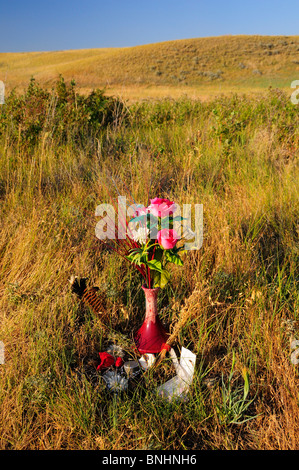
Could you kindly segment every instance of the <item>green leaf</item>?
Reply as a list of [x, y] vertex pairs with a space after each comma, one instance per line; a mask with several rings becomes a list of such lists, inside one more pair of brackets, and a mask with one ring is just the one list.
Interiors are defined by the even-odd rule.
[[165, 257], [167, 261], [175, 264], [181, 266], [183, 265], [183, 261], [181, 260], [180, 256], [175, 253], [169, 251], [165, 251]]
[[131, 249], [130, 252], [128, 256], [134, 255], [134, 254], [138, 253], [142, 253], [142, 249], [140, 248], [133, 248], [135, 249]]
[[172, 229], [173, 227], [173, 221], [170, 219], [166, 218], [162, 220], [161, 221], [161, 229], [167, 228]]
[[166, 287], [165, 286], [168, 282], [170, 278], [170, 275], [168, 271], [164, 270], [163, 271], [161, 274], [160, 281], [160, 287], [162, 288]]
[[148, 252], [146, 248], [146, 247], [143, 249], [138, 249], [140, 248], [132, 249], [130, 252], [126, 257], [126, 259], [130, 261], [132, 263], [140, 266], [141, 265], [147, 263], [147, 258]]
[[175, 221], [179, 221], [186, 220], [188, 219], [181, 216], [177, 216], [173, 217], [172, 215], [168, 215], [164, 217], [160, 220], [163, 221], [169, 219], [170, 222]]
[[171, 220], [175, 221], [179, 221], [186, 220], [188, 219], [181, 216], [176, 216]]
[[156, 271], [152, 273], [152, 277], [154, 282], [154, 287], [157, 287], [164, 288], [168, 282], [170, 278], [170, 275], [168, 271], [164, 270], [161, 271], [163, 272], [160, 272]]
[[150, 269], [155, 271], [162, 272], [162, 270], [163, 270], [161, 261], [159, 261], [155, 259], [151, 260], [148, 260], [146, 264], [148, 265]]
[[144, 221], [150, 222], [150, 225], [153, 226], [157, 225], [158, 221], [158, 218], [155, 216], [151, 214], [143, 214], [130, 219], [129, 223], [134, 222], [141, 222], [139, 221], [146, 222]]
[[188, 219], [181, 216], [177, 216], [173, 217], [171, 216], [167, 216], [162, 219], [161, 220], [161, 228], [173, 228], [173, 223], [176, 222], [180, 222], [184, 220], [186, 220]]
[[155, 248], [155, 252], [154, 255], [156, 260], [161, 261], [164, 253], [164, 249], [160, 247], [161, 246], [156, 244]]
[[188, 252], [186, 251], [188, 250], [185, 250], [184, 246], [179, 246], [181, 247], [175, 247], [173, 248], [173, 252], [178, 253], [180, 251], [184, 253]]

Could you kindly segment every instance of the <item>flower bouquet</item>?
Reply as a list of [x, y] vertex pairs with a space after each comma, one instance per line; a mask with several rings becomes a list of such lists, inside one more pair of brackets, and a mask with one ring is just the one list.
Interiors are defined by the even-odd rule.
[[[116, 236], [110, 238], [110, 247], [117, 252], [133, 265], [143, 277], [143, 283], [142, 288], [145, 294], [146, 304], [146, 310], [144, 322], [135, 335], [135, 343], [138, 350], [141, 354], [152, 353], [159, 353], [162, 349], [167, 348], [166, 344], [168, 335], [158, 316], [157, 307], [157, 298], [159, 289], [164, 288], [170, 279], [169, 264], [183, 266], [181, 256], [184, 246], [177, 246], [181, 238], [179, 234], [183, 218], [179, 215], [175, 215], [177, 208], [176, 204], [167, 199], [155, 198], [150, 200], [150, 204], [146, 207], [138, 204], [131, 206], [133, 217], [128, 221], [122, 217], [122, 224], [118, 223]], [[125, 237], [123, 231], [121, 225], [125, 226]], [[114, 225], [113, 230], [109, 232], [115, 234]]]
[[128, 225], [128, 232], [137, 245], [129, 251], [126, 257], [133, 265], [142, 267], [147, 288], [163, 288], [169, 280], [170, 274], [167, 268], [170, 262], [182, 266], [183, 262], [180, 256], [183, 247], [178, 247], [177, 242], [181, 239], [178, 233], [174, 228], [174, 224], [181, 222], [182, 216], [174, 216], [176, 209], [175, 203], [166, 199], [156, 198], [151, 200], [149, 207], [137, 206], [135, 213]]

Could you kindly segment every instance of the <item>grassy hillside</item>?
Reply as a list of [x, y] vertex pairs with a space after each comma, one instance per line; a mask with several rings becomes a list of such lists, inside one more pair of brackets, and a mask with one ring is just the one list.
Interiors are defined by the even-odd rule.
[[135, 47], [24, 53], [0, 53], [0, 77], [6, 84], [8, 90], [14, 87], [21, 89], [27, 85], [29, 79], [33, 76], [41, 83], [50, 87], [61, 73], [66, 79], [75, 79], [78, 86], [83, 90], [90, 90], [96, 87], [106, 87], [107, 91], [119, 94], [126, 98], [134, 98], [188, 95], [198, 97], [208, 97], [220, 92], [235, 91], [253, 91], [267, 88], [270, 86], [289, 89], [291, 82], [299, 77], [299, 36], [225, 36], [172, 41]]
[[[298, 366], [291, 362], [290, 338], [299, 339], [298, 296], [298, 148], [298, 107], [280, 90], [271, 90], [257, 97], [220, 97], [204, 103], [187, 99], [136, 103], [126, 106], [99, 93], [84, 97], [59, 81], [54, 93], [47, 93], [32, 81], [24, 96], [9, 95], [0, 110], [0, 337], [5, 347], [5, 363], [0, 365], [0, 449], [87, 449], [212, 450], [299, 449]], [[144, 300], [140, 279], [126, 261], [105, 249], [95, 237], [95, 206], [110, 200], [102, 177], [107, 174], [112, 176], [123, 196], [129, 189], [137, 202], [146, 204], [148, 195], [166, 197], [179, 203], [202, 203], [204, 212], [204, 240], [202, 249], [184, 255], [184, 267], [174, 266], [169, 284], [159, 294], [160, 319], [172, 330], [184, 313], [187, 320], [174, 345], [178, 355], [182, 345], [197, 354], [196, 368], [188, 402], [165, 403], [155, 395], [156, 387], [175, 375], [168, 356], [158, 369], [132, 383], [128, 391], [117, 397], [107, 390], [102, 375], [96, 370], [101, 352], [112, 342], [123, 347], [128, 358], [134, 358], [132, 335], [144, 320]], [[105, 305], [103, 322], [110, 330], [103, 329], [98, 316], [81, 306], [70, 290], [69, 279], [72, 275], [88, 277], [88, 286], [98, 286]]]

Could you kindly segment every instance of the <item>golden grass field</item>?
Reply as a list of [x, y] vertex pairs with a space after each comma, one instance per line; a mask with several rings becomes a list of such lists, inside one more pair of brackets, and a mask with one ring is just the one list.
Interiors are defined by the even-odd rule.
[[[298, 266], [299, 175], [298, 166], [299, 138], [299, 106], [290, 103], [290, 83], [298, 78], [298, 37], [237, 37], [186, 40], [126, 49], [0, 54], [0, 77], [7, 85], [6, 103], [0, 107], [0, 336], [5, 348], [5, 363], [0, 365], [0, 449], [5, 450], [60, 450], [65, 449], [106, 450], [297, 450], [299, 446], [299, 365], [291, 362], [291, 339], [299, 339]], [[144, 299], [138, 274], [122, 259], [105, 249], [95, 237], [95, 206], [110, 199], [102, 175], [111, 175], [124, 196], [128, 188], [138, 202], [146, 205], [148, 197], [166, 197], [179, 203], [203, 203], [204, 237], [202, 249], [184, 255], [184, 267], [173, 266], [170, 283], [159, 294], [160, 319], [172, 332], [182, 317], [186, 319], [173, 345], [178, 355], [182, 345], [197, 354], [197, 365], [187, 402], [166, 403], [154, 394], [157, 386], [175, 375], [169, 357], [118, 398], [107, 390], [101, 374], [96, 371], [99, 355], [112, 341], [123, 347], [128, 357], [134, 357], [131, 336], [144, 319]], [[102, 321], [93, 311], [82, 307], [70, 289], [69, 278], [74, 275], [88, 278], [88, 286], [98, 286], [106, 304]], [[122, 96], [127, 102], [89, 91], [96, 87], [107, 87], [107, 93]], [[205, 71], [215, 74], [221, 70], [220, 78], [197, 73]], [[75, 88], [70, 85], [71, 78], [78, 84]]]

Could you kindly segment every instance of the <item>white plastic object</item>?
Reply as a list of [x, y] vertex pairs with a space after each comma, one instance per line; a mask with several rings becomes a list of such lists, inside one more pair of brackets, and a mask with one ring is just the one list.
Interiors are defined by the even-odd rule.
[[141, 367], [145, 370], [146, 370], [153, 366], [153, 365], [155, 361], [155, 355], [153, 354], [147, 353], [149, 354], [144, 354], [138, 361]]
[[171, 401], [173, 399], [181, 399], [185, 400], [191, 384], [193, 379], [194, 371], [196, 360], [196, 355], [189, 350], [183, 347], [181, 353], [180, 362], [178, 362], [177, 357], [173, 349], [170, 350], [170, 355], [172, 359], [177, 375], [162, 385], [157, 388], [158, 395]]

